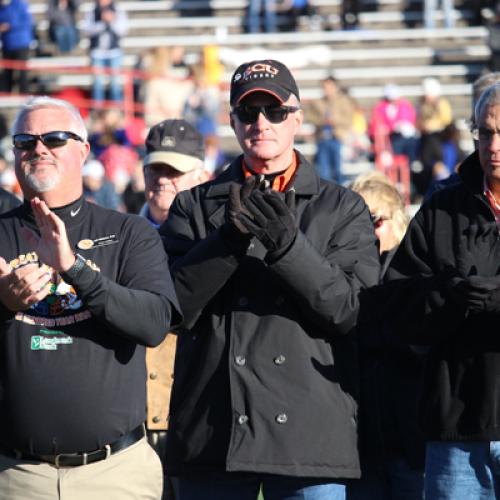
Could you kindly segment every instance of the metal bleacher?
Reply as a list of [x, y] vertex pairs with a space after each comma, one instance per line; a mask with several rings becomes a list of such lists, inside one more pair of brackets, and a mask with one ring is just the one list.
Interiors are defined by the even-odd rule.
[[[311, 0], [317, 15], [312, 18], [300, 17], [298, 31], [263, 34], [245, 34], [242, 27], [247, 0], [120, 0], [129, 17], [129, 31], [122, 44], [125, 51], [124, 66], [132, 69], [140, 54], [149, 48], [157, 46], [185, 46], [189, 61], [196, 61], [204, 45], [217, 45], [225, 69], [224, 82], [228, 82], [236, 65], [245, 60], [263, 57], [278, 58], [290, 66], [298, 81], [304, 102], [320, 96], [320, 80], [332, 73], [366, 111], [381, 97], [384, 84], [391, 81], [400, 85], [402, 94], [415, 102], [421, 94], [421, 80], [432, 75], [440, 80], [443, 94], [450, 99], [458, 123], [469, 116], [471, 84], [483, 70], [489, 58], [486, 29], [481, 26], [469, 26], [471, 13], [466, 4], [456, 1], [455, 13], [456, 27], [449, 29], [440, 28], [442, 14], [438, 14], [438, 28], [430, 30], [422, 28], [422, 5], [401, 0], [362, 0], [358, 29], [342, 30], [340, 26], [341, 0]], [[82, 67], [88, 65], [87, 40], [82, 39], [77, 50], [69, 56], [58, 55], [47, 42], [46, 2], [41, 0], [32, 0], [30, 7], [36, 19], [40, 43], [45, 49], [29, 63], [32, 68], [50, 72], [51, 67]], [[91, 85], [90, 75], [78, 75], [61, 72], [48, 77], [49, 84], [56, 89], [77, 85], [85, 88]], [[309, 154], [314, 150], [309, 127], [305, 123], [302, 148]], [[220, 132], [229, 148], [235, 145], [227, 125], [223, 123]], [[15, 98], [2, 97], [0, 106], [15, 106]], [[80, 18], [94, 3], [86, 1], [80, 5]], [[223, 92], [223, 101], [227, 108], [227, 92]]]

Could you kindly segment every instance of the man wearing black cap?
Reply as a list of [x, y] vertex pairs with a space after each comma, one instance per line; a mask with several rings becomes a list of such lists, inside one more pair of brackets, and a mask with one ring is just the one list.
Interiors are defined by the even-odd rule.
[[161, 229], [185, 320], [178, 339], [167, 445], [167, 467], [170, 474], [179, 476], [180, 500], [209, 499], [256, 499], [261, 486], [266, 499], [345, 499], [344, 479], [360, 477], [357, 447], [356, 414], [357, 368], [353, 332], [359, 307], [359, 289], [377, 283], [379, 267], [375, 237], [367, 208], [359, 196], [341, 186], [320, 179], [310, 164], [294, 148], [294, 138], [302, 123], [299, 91], [291, 72], [279, 61], [267, 60], [246, 63], [237, 68], [231, 80], [231, 125], [244, 153], [214, 180], [178, 194]]
[[204, 169], [204, 143], [202, 135], [190, 124], [184, 120], [173, 119], [160, 122], [151, 128], [146, 139], [146, 155], [144, 159], [144, 170], [146, 203], [140, 214], [146, 217], [157, 229], [167, 218], [169, 209], [177, 192], [188, 189], [207, 179]]
[[[146, 139], [146, 155], [144, 159], [144, 169], [146, 202], [140, 214], [148, 220], [157, 229], [167, 218], [169, 209], [177, 193], [190, 188], [207, 179], [206, 173], [203, 168], [204, 150], [203, 136], [190, 124], [184, 120], [173, 119], [160, 122], [151, 128]], [[168, 409], [173, 377], [173, 364], [175, 355], [176, 335], [167, 335], [160, 345], [146, 350], [146, 363], [148, 372], [147, 389], [147, 417], [146, 424], [148, 440], [159, 455], [164, 465], [166, 439], [168, 424]], [[164, 479], [163, 500], [174, 498], [174, 488], [171, 478], [166, 475], [167, 470], [164, 466]]]

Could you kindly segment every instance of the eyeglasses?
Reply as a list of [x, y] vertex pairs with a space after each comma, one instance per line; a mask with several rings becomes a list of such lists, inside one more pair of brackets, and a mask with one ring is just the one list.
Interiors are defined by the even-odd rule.
[[479, 141], [490, 142], [493, 138], [494, 136], [499, 135], [500, 135], [500, 131], [490, 130], [492, 129], [480, 128], [473, 128], [471, 131], [472, 136], [474, 140]]
[[234, 108], [233, 112], [243, 124], [254, 124], [258, 119], [259, 114], [262, 113], [269, 122], [276, 124], [283, 122], [288, 118], [289, 113], [295, 113], [301, 108], [292, 106], [278, 106], [274, 105], [262, 106], [252, 106], [242, 105]]
[[13, 144], [16, 149], [23, 151], [31, 151], [35, 149], [38, 140], [39, 140], [50, 149], [62, 147], [71, 139], [82, 142], [85, 142], [82, 138], [73, 132], [65, 131], [52, 131], [40, 135], [23, 133], [17, 134], [13, 136]]
[[385, 221], [390, 220], [390, 217], [385, 215], [375, 214], [371, 213], [371, 218], [373, 225], [375, 229], [379, 228], [383, 223]]

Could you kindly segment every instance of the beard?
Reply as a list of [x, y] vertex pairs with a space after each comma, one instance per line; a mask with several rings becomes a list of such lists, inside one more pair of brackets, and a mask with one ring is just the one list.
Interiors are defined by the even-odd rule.
[[49, 177], [47, 174], [39, 177], [35, 169], [34, 173], [32, 170], [32, 166], [30, 164], [25, 175], [25, 181], [29, 188], [35, 192], [41, 193], [53, 190], [60, 182], [61, 178], [58, 170], [56, 164]]

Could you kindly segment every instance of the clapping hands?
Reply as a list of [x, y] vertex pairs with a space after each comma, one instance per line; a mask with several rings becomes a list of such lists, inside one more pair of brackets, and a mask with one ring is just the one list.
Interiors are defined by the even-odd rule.
[[227, 211], [228, 221], [241, 235], [254, 236], [261, 241], [268, 251], [271, 258], [275, 258], [283, 254], [293, 242], [297, 233], [297, 226], [295, 218], [295, 192], [292, 188], [283, 195], [266, 187], [265, 182], [254, 176], [247, 178], [241, 189], [236, 183], [231, 185]]

